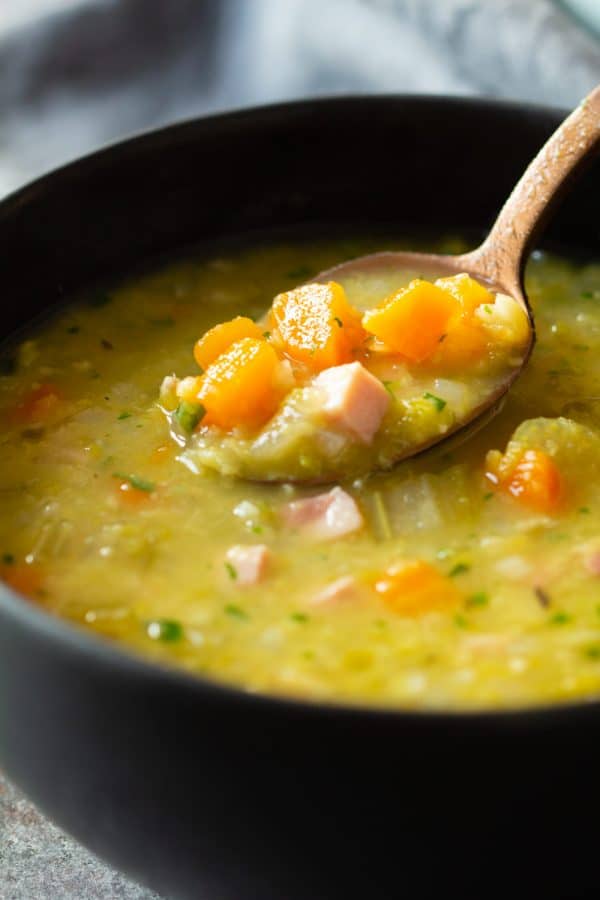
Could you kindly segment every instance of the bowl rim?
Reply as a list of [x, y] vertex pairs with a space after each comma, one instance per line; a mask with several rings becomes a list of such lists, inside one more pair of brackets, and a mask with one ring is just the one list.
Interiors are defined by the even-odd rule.
[[[123, 643], [109, 640], [36, 604], [0, 580], [0, 614], [21, 629], [34, 632], [47, 644], [92, 663], [99, 670], [104, 669], [148, 685], [155, 684], [188, 693], [198, 700], [240, 705], [279, 714], [318, 718], [341, 718], [347, 721], [365, 720], [418, 725], [462, 726], [466, 721], [501, 728], [514, 725], [545, 728], [568, 716], [570, 720], [596, 715], [600, 709], [600, 696], [509, 707], [407, 707], [331, 698], [317, 700], [281, 693], [248, 690], [243, 686], [187, 671], [183, 668], [153, 660]], [[159, 143], [204, 128], [210, 129], [216, 123], [232, 124], [260, 120], [261, 116], [304, 114], [315, 108], [389, 105], [468, 106], [475, 108], [513, 111], [523, 116], [532, 115], [558, 120], [565, 115], [565, 110], [557, 107], [502, 98], [438, 94], [367, 93], [332, 95], [263, 104], [180, 120], [157, 129], [148, 129], [106, 144], [100, 148], [48, 171], [0, 199], [0, 219], [57, 180], [101, 163], [116, 153], [130, 154], [146, 143]]]

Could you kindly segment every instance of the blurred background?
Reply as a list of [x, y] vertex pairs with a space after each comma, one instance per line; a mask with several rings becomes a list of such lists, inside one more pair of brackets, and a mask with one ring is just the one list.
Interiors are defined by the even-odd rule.
[[59, 164], [129, 134], [204, 113], [301, 96], [356, 92], [423, 92], [478, 94], [572, 106], [600, 77], [600, 0], [295, 0], [0, 0], [0, 196]]

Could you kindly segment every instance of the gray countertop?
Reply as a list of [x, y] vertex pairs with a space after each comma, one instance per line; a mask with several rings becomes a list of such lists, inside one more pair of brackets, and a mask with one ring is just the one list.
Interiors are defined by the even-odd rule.
[[160, 900], [156, 894], [137, 885], [107, 866], [52, 824], [16, 789], [0, 773], [0, 900]]

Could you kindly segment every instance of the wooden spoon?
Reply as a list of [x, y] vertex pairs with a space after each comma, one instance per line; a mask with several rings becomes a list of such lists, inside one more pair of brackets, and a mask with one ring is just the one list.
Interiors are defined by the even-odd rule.
[[529, 342], [520, 365], [510, 370], [506, 378], [486, 400], [442, 436], [437, 436], [427, 443], [408, 448], [397, 460], [405, 459], [443, 440], [468, 425], [470, 429], [486, 423], [501, 407], [504, 396], [528, 362], [535, 340], [535, 324], [523, 285], [523, 272], [528, 255], [533, 243], [548, 220], [557, 200], [564, 195], [575, 176], [579, 175], [600, 150], [600, 84], [589, 94], [557, 129], [530, 164], [506, 201], [485, 241], [476, 250], [456, 256], [405, 252], [381, 252], [353, 259], [321, 272], [312, 280], [319, 282], [334, 280], [343, 282], [345, 278], [359, 275], [363, 278], [388, 279], [398, 272], [398, 284], [402, 284], [402, 273], [409, 271], [437, 277], [465, 272], [494, 291], [512, 296], [526, 312], [530, 326]]

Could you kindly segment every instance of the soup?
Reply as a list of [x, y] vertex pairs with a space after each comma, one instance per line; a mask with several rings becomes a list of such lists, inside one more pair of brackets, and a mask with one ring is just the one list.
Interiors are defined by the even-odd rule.
[[[390, 706], [428, 708], [506, 707], [598, 696], [600, 689], [600, 373], [594, 361], [600, 348], [600, 268], [536, 253], [528, 266], [527, 287], [536, 318], [538, 339], [529, 367], [513, 388], [501, 413], [477, 434], [459, 436], [385, 473], [355, 475], [335, 486], [251, 482], [216, 472], [175, 428], [159, 392], [166, 373], [189, 374], [194, 343], [215, 324], [242, 316], [259, 321], [277, 294], [288, 291], [339, 260], [381, 248], [381, 241], [329, 241], [251, 247], [178, 263], [88, 297], [60, 313], [2, 356], [0, 382], [0, 570], [3, 580], [47, 610], [156, 660], [253, 691]], [[430, 395], [458, 407], [466, 389], [460, 370], [438, 379]], [[435, 399], [425, 398], [434, 413], [443, 413]], [[457, 250], [455, 240], [440, 249]]]

